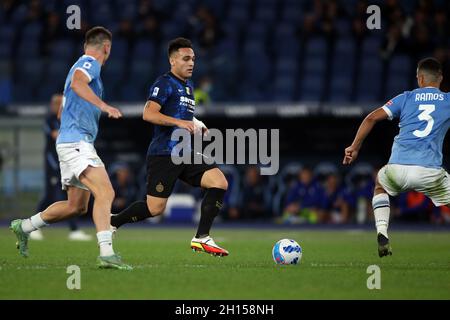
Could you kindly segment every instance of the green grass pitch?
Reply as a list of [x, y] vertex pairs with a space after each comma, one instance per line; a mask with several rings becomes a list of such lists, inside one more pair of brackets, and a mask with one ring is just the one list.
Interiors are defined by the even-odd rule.
[[[450, 232], [417, 232], [391, 231], [390, 236], [394, 255], [380, 259], [377, 254], [375, 235], [374, 231], [307, 231], [300, 229], [238, 229], [216, 228], [212, 234], [217, 242], [230, 251], [230, 256], [221, 258], [191, 251], [189, 247], [194, 228], [152, 228], [138, 229], [125, 227], [120, 230], [114, 241], [115, 250], [123, 256], [124, 260], [134, 266], [134, 271], [100, 270], [94, 266], [98, 250], [95, 242], [71, 242], [67, 240], [67, 230], [62, 228], [49, 228], [44, 230], [45, 241], [30, 241], [30, 257], [26, 259], [20, 257], [14, 245], [15, 239], [12, 233], [5, 228], [0, 228], [0, 299], [155, 299], [159, 300], [186, 299], [288, 299], [450, 299]], [[303, 257], [299, 266], [278, 266], [274, 264], [271, 254], [272, 247], [276, 241], [283, 238], [291, 238], [299, 242], [303, 249]], [[70, 265], [78, 265], [81, 271], [81, 290], [69, 290], [66, 285], [69, 276], [66, 268]], [[367, 285], [369, 265], [379, 265], [381, 272], [381, 289], [368, 290]]]

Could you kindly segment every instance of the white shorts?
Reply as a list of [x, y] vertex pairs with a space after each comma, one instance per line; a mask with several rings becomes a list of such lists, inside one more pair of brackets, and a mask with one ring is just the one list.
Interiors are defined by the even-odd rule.
[[448, 173], [442, 168], [438, 169], [409, 165], [389, 164], [380, 169], [378, 176], [378, 181], [387, 193], [392, 196], [396, 196], [400, 193], [410, 190], [414, 190], [422, 193], [431, 199], [436, 207], [450, 204], [450, 178]]
[[62, 189], [66, 190], [68, 186], [72, 186], [87, 190], [89, 189], [79, 181], [79, 177], [88, 166], [97, 167], [104, 167], [103, 161], [99, 158], [93, 145], [83, 141], [73, 143], [56, 144], [56, 148], [60, 164]]

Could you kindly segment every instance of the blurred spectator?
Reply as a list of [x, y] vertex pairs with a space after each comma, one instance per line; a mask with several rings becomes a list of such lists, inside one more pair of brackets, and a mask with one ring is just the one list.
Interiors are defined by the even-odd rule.
[[44, 17], [44, 13], [41, 1], [39, 0], [31, 0], [29, 3], [28, 9], [26, 17], [26, 23], [36, 22], [40, 22], [42, 23]]
[[214, 47], [223, 37], [224, 33], [215, 15], [211, 11], [210, 9], [205, 6], [199, 6], [194, 16], [190, 17], [189, 23], [192, 29], [190, 33], [194, 35], [198, 40], [199, 45], [201, 50], [208, 50]]
[[319, 197], [319, 202], [321, 205], [321, 222], [336, 224], [348, 223], [351, 219], [350, 212], [350, 206], [347, 200], [348, 195], [344, 189], [340, 184], [338, 176], [335, 174], [330, 174], [326, 179], [323, 190]]
[[2, 0], [4, 1], [0, 1], [0, 21], [2, 20], [7, 23], [11, 22], [10, 21], [13, 17], [13, 15], [17, 8], [21, 5], [21, 1], [19, 0]]
[[252, 166], [247, 168], [245, 175], [245, 179], [238, 203], [238, 207], [230, 208], [229, 213], [229, 217], [232, 219], [260, 219], [268, 217], [268, 212], [265, 200], [265, 185], [262, 180], [258, 167]]
[[322, 222], [324, 218], [320, 209], [318, 195], [322, 192], [319, 184], [314, 181], [312, 169], [305, 166], [300, 171], [298, 175], [298, 180], [288, 192], [285, 203], [286, 203], [282, 219], [283, 222], [292, 223], [299, 223], [306, 222], [313, 223]]
[[161, 37], [160, 24], [157, 18], [153, 15], [149, 15], [149, 16], [144, 17], [142, 30], [138, 33], [138, 36], [143, 40], [152, 40], [157, 44], [161, 41]]
[[417, 61], [427, 56], [432, 55], [434, 46], [431, 39], [430, 35], [430, 31], [428, 27], [424, 24], [418, 25], [413, 28], [412, 33], [412, 44], [410, 50], [410, 52], [414, 60]]
[[197, 106], [200, 105], [207, 105], [211, 103], [211, 98], [210, 94], [212, 87], [212, 81], [210, 77], [208, 76], [203, 76], [200, 80], [198, 85], [194, 91], [195, 102]]
[[353, 18], [352, 27], [352, 33], [358, 47], [360, 47], [368, 32], [368, 30], [366, 26], [365, 20], [358, 17], [354, 19]]
[[147, 17], [151, 17], [156, 20], [159, 25], [159, 22], [166, 18], [164, 13], [154, 7], [153, 2], [152, 0], [141, 0], [139, 1], [138, 10], [138, 20], [141, 21]]
[[397, 204], [398, 206], [394, 212], [395, 219], [400, 220], [407, 222], [416, 222], [420, 221], [425, 222], [430, 221], [433, 207], [431, 200], [421, 193], [414, 191], [410, 191], [399, 195]]
[[434, 209], [435, 214], [433, 217], [433, 222], [438, 224], [442, 224], [445, 223], [450, 224], [450, 208], [446, 206], [442, 206]]
[[367, 175], [363, 174], [354, 176], [353, 187], [354, 188], [352, 201], [349, 201], [350, 205], [355, 209], [355, 215], [356, 223], [363, 224], [374, 220], [372, 205], [372, 199], [374, 194], [375, 180], [379, 170], [379, 168], [373, 170], [372, 175]]
[[[397, 78], [387, 84], [387, 71], [391, 57], [397, 54], [405, 55], [412, 60], [411, 74], [415, 71], [413, 65], [425, 55], [430, 55], [438, 49], [447, 51], [448, 57], [450, 28], [449, 24], [450, 6], [448, 1], [421, 0], [412, 5], [400, 0], [387, 0], [382, 3], [382, 31], [371, 31], [366, 28], [367, 15], [366, 11], [369, 1], [361, 0], [348, 4], [344, 1], [332, 0], [312, 0], [293, 5], [291, 1], [275, 1], [274, 10], [279, 14], [270, 31], [257, 41], [239, 32], [254, 23], [254, 19], [242, 21], [238, 26], [230, 24], [230, 13], [234, 10], [235, 2], [221, 6], [223, 12], [211, 9], [201, 1], [183, 3], [184, 11], [171, 10], [170, 1], [139, 0], [126, 3], [126, 9], [114, 1], [101, 3], [114, 18], [135, 16], [108, 22], [112, 24], [119, 22], [119, 28], [114, 34], [117, 39], [125, 39], [128, 44], [127, 52], [133, 53], [132, 47], [137, 36], [141, 40], [152, 40], [158, 53], [162, 46], [161, 39], [173, 34], [188, 36], [197, 44], [200, 63], [198, 67], [208, 71], [212, 70], [214, 75], [226, 73], [226, 78], [216, 82], [215, 94], [209, 93], [215, 101], [229, 101], [234, 93], [242, 91], [242, 100], [255, 99], [253, 90], [241, 90], [238, 68], [245, 62], [245, 41], [272, 43], [277, 47], [278, 34], [283, 35], [283, 39], [294, 39], [297, 28], [298, 50], [291, 54], [299, 59], [296, 71], [286, 70], [286, 64], [276, 57], [273, 46], [263, 46], [262, 56], [268, 56], [267, 62], [261, 60], [261, 67], [276, 79], [280, 79], [281, 87], [295, 76], [302, 77], [305, 68], [303, 60], [309, 57], [308, 51], [317, 46], [317, 42], [311, 46], [308, 42], [311, 38], [319, 37], [326, 40], [327, 45], [324, 54], [314, 55], [314, 64], [307, 67], [314, 70], [315, 82], [323, 86], [320, 97], [331, 97], [330, 72], [335, 69], [332, 46], [335, 40], [350, 36], [354, 40], [346, 39], [351, 46], [356, 48], [353, 71], [350, 75], [353, 93], [345, 95], [344, 99], [351, 101], [363, 90], [354, 84], [358, 83], [362, 67], [366, 68], [365, 61], [372, 60], [367, 66], [374, 68], [374, 55], [359, 53], [367, 36], [375, 41], [368, 46], [374, 54], [373, 43], [377, 43], [378, 36], [382, 36], [381, 54], [385, 61], [378, 85], [381, 89], [375, 99], [379, 99], [386, 90], [396, 91], [400, 84]], [[28, 61], [39, 58], [34, 56], [36, 43], [41, 48], [44, 55], [48, 54], [55, 40], [76, 40], [80, 51], [86, 30], [91, 26], [93, 15], [82, 15], [81, 29], [68, 31], [65, 27], [64, 14], [60, 2], [37, 0], [24, 1], [16, 0], [2, 0], [0, 4], [1, 41], [6, 40], [0, 51], [0, 61], [12, 66], [11, 79], [26, 79], [26, 70], [42, 67]], [[34, 88], [29, 88], [26, 81], [22, 81], [11, 90], [13, 102], [37, 102], [41, 99]], [[303, 95], [302, 88], [295, 86], [287, 99], [294, 101]], [[264, 2], [252, 1], [247, 11], [257, 12]], [[120, 78], [126, 78], [129, 68], [117, 68]], [[137, 100], [136, 95], [119, 94], [121, 100]], [[300, 9], [301, 16], [297, 17], [288, 11], [291, 6]], [[449, 76], [444, 76], [443, 91], [449, 91]], [[50, 87], [56, 88], [57, 80], [52, 78], [46, 84]], [[347, 29], [348, 24], [352, 26], [350, 34]], [[448, 63], [444, 63], [444, 69], [448, 70]], [[259, 91], [267, 91], [264, 85]], [[185, 21], [190, 26], [186, 31]], [[31, 94], [20, 94], [31, 90]], [[275, 63], [269, 63], [273, 57]]]
[[444, 92], [450, 92], [450, 50], [445, 48], [446, 47], [437, 47], [434, 53], [434, 57], [440, 61], [442, 65], [444, 78], [441, 84], [441, 88], [440, 89]]
[[62, 26], [60, 16], [56, 11], [47, 13], [45, 24], [41, 36], [41, 51], [44, 55], [48, 55], [52, 45], [53, 45], [53, 41], [60, 39], [64, 36], [64, 32], [65, 28]]
[[382, 44], [381, 51], [381, 57], [386, 60], [388, 60], [395, 54], [399, 54], [407, 52], [407, 44], [403, 37], [401, 27], [398, 23], [390, 26]]
[[111, 166], [111, 179], [112, 183], [115, 193], [115, 198], [112, 205], [112, 212], [116, 213], [121, 211], [128, 207], [132, 202], [136, 201], [137, 193], [137, 189], [134, 183], [134, 178], [132, 172], [127, 164], [120, 162], [121, 163], [116, 163]]
[[446, 12], [443, 10], [439, 10], [435, 13], [434, 24], [435, 32], [434, 36], [436, 39], [436, 43], [441, 46], [445, 46], [445, 45], [450, 37], [450, 26]]
[[132, 22], [130, 19], [124, 19], [120, 21], [118, 29], [114, 36], [115, 36], [116, 39], [122, 39], [128, 42], [128, 48], [131, 49], [133, 48], [136, 36], [135, 30], [134, 30]]

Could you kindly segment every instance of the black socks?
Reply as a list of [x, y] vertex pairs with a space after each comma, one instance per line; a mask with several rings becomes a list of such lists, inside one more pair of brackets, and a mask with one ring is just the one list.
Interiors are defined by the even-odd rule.
[[136, 222], [152, 217], [152, 216], [148, 209], [147, 205], [145, 201], [137, 201], [132, 204], [121, 212], [117, 214], [111, 216], [111, 225], [118, 228], [124, 224]]
[[201, 237], [208, 236], [214, 219], [218, 214], [223, 205], [223, 200], [226, 190], [218, 188], [208, 188], [201, 205], [201, 216], [196, 236], [197, 238]]

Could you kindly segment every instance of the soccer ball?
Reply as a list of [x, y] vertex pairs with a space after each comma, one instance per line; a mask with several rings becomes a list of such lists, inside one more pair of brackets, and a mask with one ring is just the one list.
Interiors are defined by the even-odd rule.
[[298, 264], [302, 257], [302, 249], [300, 245], [296, 241], [289, 239], [282, 239], [277, 242], [274, 246], [272, 251], [272, 255], [274, 260], [276, 264], [286, 265], [287, 264]]

